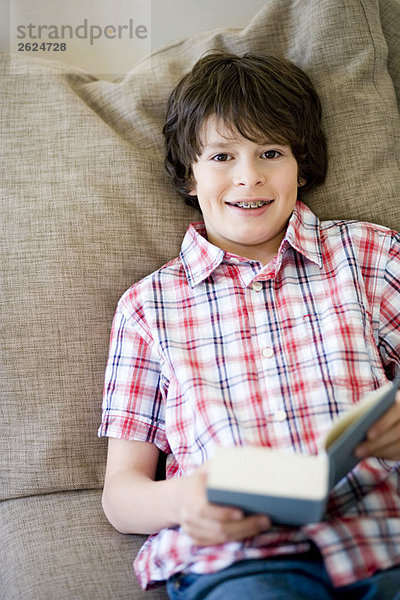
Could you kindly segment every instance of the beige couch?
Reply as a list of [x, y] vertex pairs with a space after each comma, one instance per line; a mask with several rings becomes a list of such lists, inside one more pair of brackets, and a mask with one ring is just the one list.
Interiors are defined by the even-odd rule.
[[[400, 179], [399, 175], [400, 123], [398, 104], [400, 92], [400, 4], [398, 0], [269, 0], [246, 29], [205, 33], [170, 45], [139, 64], [119, 84], [102, 81], [57, 63], [20, 55], [1, 58], [1, 236], [1, 271], [0, 530], [0, 600], [119, 600], [146, 597], [136, 582], [130, 565], [144, 537], [121, 535], [106, 522], [100, 503], [107, 443], [96, 435], [101, 416], [101, 397], [110, 326], [116, 302], [128, 285], [176, 255], [188, 222], [199, 215], [180, 201], [164, 173], [161, 129], [166, 98], [172, 86], [205, 50], [218, 48], [236, 51], [259, 50], [284, 54], [307, 70], [322, 95], [325, 127], [329, 137], [330, 169], [326, 185], [305, 199], [321, 217], [362, 218], [400, 229]], [[164, 587], [148, 592], [147, 598], [166, 598]]]

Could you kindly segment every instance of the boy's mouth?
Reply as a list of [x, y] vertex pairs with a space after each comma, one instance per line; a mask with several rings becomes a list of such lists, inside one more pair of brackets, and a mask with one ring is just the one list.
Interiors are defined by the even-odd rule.
[[226, 204], [230, 204], [228, 205], [239, 207], [239, 208], [251, 210], [252, 209], [257, 209], [272, 203], [274, 201], [272, 200], [244, 200], [246, 201], [230, 202]]

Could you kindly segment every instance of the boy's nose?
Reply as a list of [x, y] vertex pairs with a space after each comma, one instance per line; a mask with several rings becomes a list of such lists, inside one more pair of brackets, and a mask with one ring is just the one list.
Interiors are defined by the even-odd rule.
[[260, 167], [253, 164], [247, 164], [239, 166], [239, 165], [234, 177], [234, 184], [238, 186], [252, 187], [260, 185], [265, 183], [265, 175]]

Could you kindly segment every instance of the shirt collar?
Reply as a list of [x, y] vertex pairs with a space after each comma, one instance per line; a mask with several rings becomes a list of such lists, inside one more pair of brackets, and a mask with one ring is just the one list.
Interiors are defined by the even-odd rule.
[[[182, 244], [180, 256], [189, 284], [193, 287], [205, 280], [223, 261], [226, 256], [233, 256], [207, 241], [205, 224], [201, 222], [190, 223]], [[281, 265], [283, 253], [289, 244], [297, 251], [311, 261], [322, 267], [322, 259], [320, 235], [320, 221], [308, 207], [298, 200], [289, 221], [286, 233], [279, 250], [278, 254], [277, 269]]]
[[226, 252], [206, 240], [206, 229], [204, 223], [200, 222], [190, 224], [183, 241], [181, 249], [180, 256], [189, 284], [193, 287], [205, 280], [222, 262]]
[[[302, 202], [298, 200], [296, 204], [288, 224], [287, 230], [282, 244], [286, 242], [305, 257], [316, 264], [321, 268], [323, 264], [322, 256], [320, 230], [320, 221], [316, 215]], [[281, 245], [280, 251], [283, 249]]]

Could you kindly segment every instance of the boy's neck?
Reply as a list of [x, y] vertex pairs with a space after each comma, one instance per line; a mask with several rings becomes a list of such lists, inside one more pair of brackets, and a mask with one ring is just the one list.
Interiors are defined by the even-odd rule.
[[276, 256], [279, 250], [281, 243], [284, 238], [286, 233], [286, 229], [281, 232], [280, 236], [274, 239], [272, 243], [258, 246], [246, 245], [239, 245], [234, 243], [230, 243], [228, 239], [223, 243], [219, 240], [214, 240], [212, 235], [207, 232], [207, 238], [209, 242], [227, 252], [252, 260], [260, 262], [264, 266], [270, 263]]

